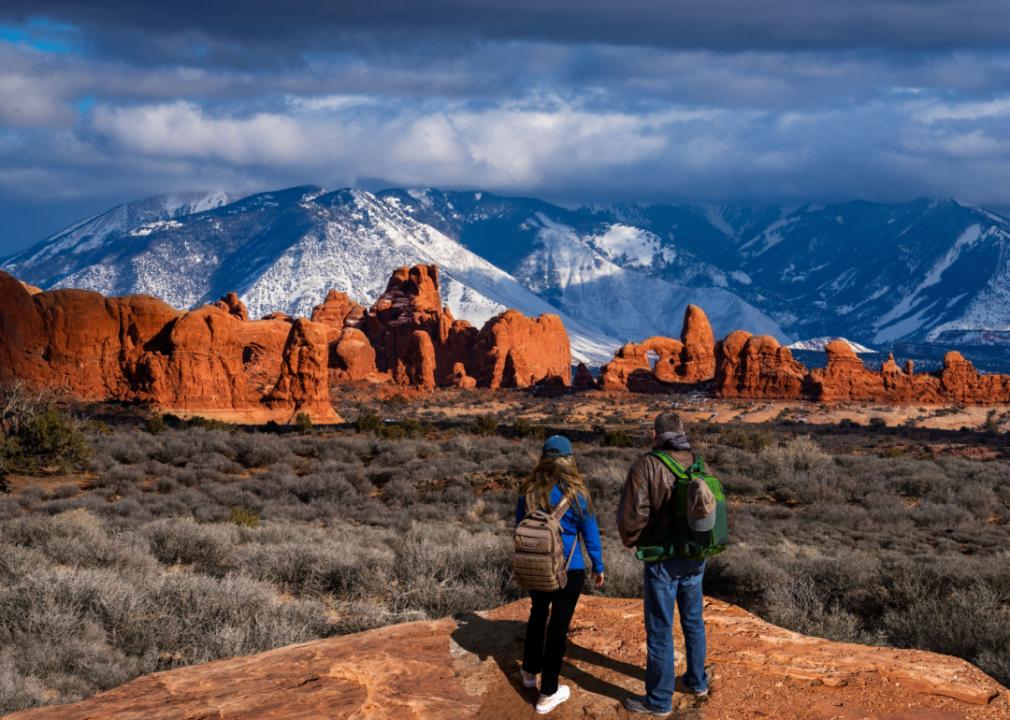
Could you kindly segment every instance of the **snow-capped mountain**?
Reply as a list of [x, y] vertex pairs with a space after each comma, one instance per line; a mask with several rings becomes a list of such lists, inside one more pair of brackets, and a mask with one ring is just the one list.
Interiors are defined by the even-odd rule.
[[827, 337], [821, 337], [811, 339], [793, 342], [787, 346], [790, 350], [795, 350], [815, 352], [823, 352], [829, 343], [835, 340], [842, 340], [855, 354], [877, 354], [877, 351], [845, 338]]
[[[211, 301], [230, 290], [237, 290], [254, 317], [279, 309], [294, 315], [307, 315], [330, 289], [342, 290], [363, 303], [371, 303], [384, 289], [391, 272], [399, 266], [420, 263], [437, 263], [442, 271], [444, 297], [455, 315], [479, 325], [508, 306], [533, 315], [559, 310], [517, 282], [513, 277], [429, 226], [424, 225], [367, 192], [349, 189], [328, 193], [317, 187], [299, 187], [256, 195], [225, 205], [166, 220], [162, 216], [142, 215], [140, 224], [100, 225], [103, 234], [73, 243], [64, 242], [66, 232], [8, 261], [5, 268], [44, 287], [84, 287], [112, 295], [134, 293], [152, 294], [178, 307], [190, 307]], [[599, 363], [606, 360], [620, 341], [561, 312], [577, 358]], [[122, 208], [108, 213], [117, 218], [124, 215]]]
[[1010, 221], [999, 215], [953, 202], [916, 201], [894, 205], [854, 202], [828, 206], [770, 207], [630, 204], [569, 209], [531, 198], [509, 198], [482, 192], [392, 189], [373, 194], [350, 188], [331, 192], [310, 185], [234, 199], [220, 193], [153, 198], [121, 206], [77, 224], [6, 261], [3, 268], [40, 287], [86, 287], [110, 294], [149, 293], [186, 308], [237, 290], [255, 316], [275, 310], [304, 315], [334, 287], [364, 303], [373, 302], [396, 266], [434, 261], [443, 268], [445, 300], [455, 315], [478, 325], [506, 306], [531, 314], [558, 312], [570, 331], [576, 356], [596, 363], [607, 359], [617, 345], [657, 334], [678, 335], [685, 304], [696, 303], [707, 311], [718, 337], [738, 327], [781, 339], [847, 337], [853, 345], [886, 348], [898, 341], [999, 344], [1010, 341]]
[[[497, 197], [486, 193], [393, 190], [379, 194], [498, 264], [554, 302], [578, 315], [584, 289], [595, 285], [590, 269], [612, 279], [610, 264], [635, 273], [628, 275], [636, 304], [655, 297], [661, 307], [669, 295], [640, 278], [650, 276], [690, 290], [693, 300], [707, 309], [724, 305], [733, 326], [768, 333], [761, 319], [749, 316], [749, 307], [772, 319], [785, 333], [801, 337], [844, 336], [874, 347], [908, 340], [947, 343], [997, 343], [1010, 341], [1010, 220], [980, 208], [923, 200], [891, 205], [864, 202], [770, 207], [693, 205], [618, 205], [567, 210], [536, 200]], [[612, 307], [620, 307], [621, 293], [600, 279]], [[566, 239], [579, 241], [578, 253]]]
[[38, 277], [55, 278], [63, 274], [77, 271], [88, 262], [94, 251], [100, 251], [108, 243], [117, 243], [120, 237], [129, 231], [145, 226], [153, 230], [161, 223], [170, 226], [175, 219], [226, 205], [233, 201], [227, 193], [217, 191], [204, 193], [188, 193], [155, 196], [121, 205], [72, 225], [51, 236], [39, 244], [7, 260], [3, 267], [16, 275], [30, 273]]
[[678, 335], [685, 306], [691, 302], [704, 308], [718, 336], [743, 327], [784, 340], [789, 335], [771, 318], [726, 288], [731, 280], [718, 268], [698, 260], [646, 229], [584, 211], [570, 211], [538, 200], [500, 197], [485, 193], [467, 193], [432, 190], [390, 190], [377, 194], [384, 202], [432, 226], [509, 272], [521, 283], [569, 315], [623, 340], [640, 340], [651, 335]]

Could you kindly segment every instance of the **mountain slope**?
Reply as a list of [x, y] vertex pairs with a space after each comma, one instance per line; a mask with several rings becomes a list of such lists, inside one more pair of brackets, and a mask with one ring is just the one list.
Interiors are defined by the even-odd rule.
[[377, 194], [383, 201], [438, 229], [515, 276], [522, 284], [570, 315], [623, 340], [640, 340], [651, 335], [678, 335], [685, 306], [691, 302], [704, 308], [718, 336], [743, 326], [754, 332], [775, 335], [782, 341], [789, 337], [776, 322], [729, 290], [726, 274], [650, 232], [601, 213], [569, 210], [527, 198], [504, 198], [487, 193], [448, 192], [436, 190], [388, 190]]
[[[609, 277], [598, 296], [619, 309], [626, 292], [612, 281], [619, 276], [607, 263], [639, 274], [626, 275], [635, 303], [651, 297], [664, 304], [671, 295], [640, 276], [647, 275], [691, 291], [674, 293], [736, 320], [735, 326], [766, 332], [777, 324], [785, 333], [801, 337], [846, 335], [862, 343], [887, 346], [899, 340], [938, 342], [1008, 342], [1010, 336], [1010, 221], [992, 212], [955, 203], [920, 200], [890, 206], [860, 201], [839, 204], [760, 207], [737, 205], [613, 205], [567, 210], [537, 200], [498, 197], [484, 193], [391, 190], [378, 194], [514, 273], [518, 279], [577, 316], [599, 277]], [[630, 330], [619, 322], [609, 327], [614, 333]], [[753, 317], [749, 307], [772, 318]]]
[[351, 189], [332, 192], [308, 186], [258, 194], [233, 202], [221, 194], [153, 198], [122, 206], [75, 225], [7, 261], [6, 269], [41, 288], [78, 286], [113, 294], [140, 292], [157, 295], [182, 308], [209, 301], [235, 288], [256, 314], [279, 309], [303, 315], [333, 287], [365, 303], [379, 295], [392, 268], [415, 262], [436, 262], [444, 268], [446, 300], [454, 314], [478, 324], [507, 305], [529, 313], [558, 312], [571, 332], [577, 357], [600, 362], [619, 344], [657, 334], [678, 335], [685, 303], [704, 307], [718, 336], [740, 327], [781, 339], [843, 336], [885, 352], [897, 342], [1010, 344], [1010, 220], [981, 209], [925, 200], [893, 205], [857, 202], [823, 206], [618, 205], [568, 209], [535, 199], [472, 192], [391, 189], [374, 194]]
[[[255, 317], [277, 310], [304, 316], [332, 289], [342, 290], [361, 302], [371, 303], [383, 290], [394, 268], [417, 263], [437, 263], [443, 271], [443, 294], [455, 315], [479, 325], [508, 306], [532, 315], [559, 310], [518, 283], [515, 279], [431, 227], [423, 225], [362, 190], [345, 190], [329, 193], [311, 185], [251, 196], [230, 204], [163, 221], [144, 214], [140, 225], [110, 224], [101, 241], [81, 252], [78, 245], [64, 243], [61, 236], [8, 264], [11, 271], [43, 287], [85, 287], [111, 295], [137, 293], [155, 295], [178, 307], [189, 307], [214, 300], [230, 290], [237, 291]], [[606, 360], [619, 341], [562, 313], [577, 358], [599, 363]]]

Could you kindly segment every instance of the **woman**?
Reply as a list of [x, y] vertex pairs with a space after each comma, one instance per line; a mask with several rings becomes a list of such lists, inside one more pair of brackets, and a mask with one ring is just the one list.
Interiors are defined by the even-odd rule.
[[[569, 687], [558, 683], [560, 671], [566, 648], [566, 638], [574, 611], [585, 582], [585, 564], [581, 550], [576, 550], [568, 567], [566, 587], [552, 592], [530, 591], [532, 606], [526, 634], [522, 667], [520, 673], [524, 687], [535, 688], [540, 674], [540, 693], [536, 707], [537, 713], [547, 713], [571, 697]], [[526, 496], [532, 497], [536, 509], [551, 511], [564, 497], [568, 498], [570, 507], [560, 520], [566, 559], [581, 534], [591, 559], [595, 587], [600, 588], [606, 580], [599, 531], [588, 489], [576, 466], [570, 440], [555, 434], [544, 443], [541, 460], [533, 471], [520, 487], [520, 496], [516, 510], [516, 525], [527, 515]]]

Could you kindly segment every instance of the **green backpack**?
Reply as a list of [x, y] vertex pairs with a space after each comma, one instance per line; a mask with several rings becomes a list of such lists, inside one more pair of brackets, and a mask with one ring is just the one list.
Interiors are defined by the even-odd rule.
[[[655, 450], [649, 453], [658, 458], [673, 474], [676, 480], [674, 488], [675, 497], [673, 505], [675, 513], [674, 536], [664, 545], [638, 547], [636, 554], [638, 559], [647, 562], [654, 562], [673, 558], [703, 560], [721, 553], [725, 550], [729, 542], [726, 498], [720, 481], [708, 472], [701, 455], [695, 455], [693, 464], [686, 469], [674, 459], [661, 450]], [[703, 532], [693, 531], [687, 523], [688, 487], [694, 479], [702, 480], [713, 493], [716, 501], [716, 522], [711, 530]]]

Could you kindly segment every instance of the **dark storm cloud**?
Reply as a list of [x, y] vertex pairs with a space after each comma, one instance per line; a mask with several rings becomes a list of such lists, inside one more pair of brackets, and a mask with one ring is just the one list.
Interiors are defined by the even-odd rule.
[[72, 213], [159, 192], [218, 188], [239, 192], [304, 183], [430, 185], [532, 194], [569, 202], [624, 200], [791, 202], [950, 196], [978, 203], [1010, 203], [1010, 2], [834, 0], [669, 2], [316, 2], [30, 2], [6, 0], [0, 9], [0, 256], [62, 225]]
[[82, 3], [75, 0], [7, 0], [0, 16], [23, 19], [44, 14], [97, 31], [109, 43], [124, 31], [188, 38], [182, 42], [165, 39], [150, 49], [168, 53], [199, 50], [238, 51], [247, 41], [288, 54], [293, 40], [315, 47], [347, 42], [352, 38], [480, 38], [533, 40], [571, 44], [592, 43], [729, 50], [753, 49], [842, 48], [879, 46], [928, 49], [1006, 45], [1010, 37], [1010, 5], [1002, 0], [698, 0], [692, 2], [588, 0], [444, 0], [433, 2], [410, 0], [339, 1], [287, 0], [136, 2], [129, 0]]

